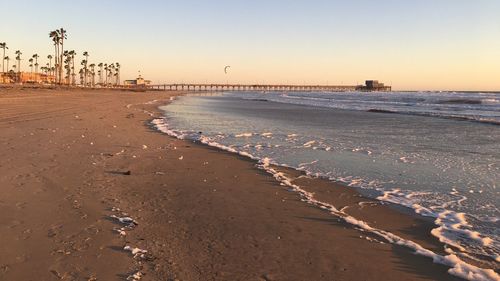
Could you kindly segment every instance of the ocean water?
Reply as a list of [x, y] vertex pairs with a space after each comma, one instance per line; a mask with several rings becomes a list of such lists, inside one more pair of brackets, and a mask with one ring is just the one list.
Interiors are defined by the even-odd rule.
[[[498, 190], [500, 179], [500, 93], [404, 92], [378, 93], [284, 93], [240, 92], [209, 95], [196, 95], [180, 97], [171, 104], [162, 108], [165, 112], [165, 119], [155, 121], [167, 132], [178, 137], [197, 140], [257, 159], [302, 170], [311, 175], [323, 177], [349, 185], [369, 196], [411, 208], [419, 215], [433, 218], [436, 226], [431, 233], [446, 244], [450, 253], [480, 261], [491, 269], [498, 270], [500, 259], [500, 195]], [[497, 280], [496, 272], [489, 272], [490, 276], [486, 280]]]

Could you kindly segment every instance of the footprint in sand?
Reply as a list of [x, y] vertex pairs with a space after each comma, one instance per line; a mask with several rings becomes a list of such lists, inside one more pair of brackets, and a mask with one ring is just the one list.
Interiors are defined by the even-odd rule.
[[32, 230], [28, 228], [29, 229], [25, 229], [22, 234], [21, 238], [22, 240], [26, 240], [31, 238]]
[[7, 227], [12, 229], [24, 224], [24, 221], [16, 220], [12, 220], [7, 226]]
[[55, 226], [51, 226], [51, 227], [47, 232], [47, 236], [50, 237], [54, 237], [60, 234], [62, 227], [62, 225], [53, 225]]
[[28, 254], [24, 254], [17, 256], [16, 259], [17, 262], [22, 263], [26, 262], [32, 257]]
[[27, 203], [25, 202], [17, 202], [19, 203], [15, 203], [17, 204], [15, 205], [17, 209], [24, 209], [26, 207]]
[[10, 266], [8, 265], [0, 265], [0, 273], [6, 273], [10, 270]]

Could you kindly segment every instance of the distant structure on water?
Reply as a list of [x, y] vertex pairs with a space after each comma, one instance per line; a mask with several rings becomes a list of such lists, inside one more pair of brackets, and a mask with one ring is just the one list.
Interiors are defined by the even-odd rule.
[[[173, 91], [217, 91], [221, 92], [228, 91], [252, 91], [275, 92], [339, 92], [362, 91], [390, 91], [392, 90], [391, 86], [387, 86], [375, 80], [367, 80], [365, 85], [301, 85], [279, 84], [200, 84], [196, 83], [190, 84], [164, 84], [152, 85], [146, 84], [147, 88], [154, 90]], [[135, 80], [128, 80], [132, 82], [125, 82], [128, 83], [134, 83]], [[128, 84], [132, 86], [136, 84]]]
[[124, 86], [127, 87], [146, 87], [150, 85], [151, 83], [151, 81], [149, 80], [145, 80], [140, 74], [139, 77], [133, 80], [125, 80], [124, 82]]
[[365, 85], [360, 85], [356, 87], [356, 90], [363, 91], [391, 91], [393, 87], [384, 85], [384, 83], [381, 83], [377, 80], [366, 80], [365, 83]]

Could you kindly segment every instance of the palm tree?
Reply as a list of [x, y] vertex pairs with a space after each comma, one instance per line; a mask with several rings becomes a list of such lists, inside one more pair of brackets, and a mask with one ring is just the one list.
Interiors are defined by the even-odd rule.
[[116, 79], [117, 77], [116, 81], [117, 79], [116, 85], [120, 85], [121, 84], [120, 81], [121, 83], [120, 78], [120, 70], [121, 66], [117, 61], [116, 66]]
[[67, 39], [67, 31], [62, 28], [49, 32], [49, 37], [53, 40], [55, 48], [55, 55], [56, 59], [55, 63], [57, 71], [56, 76], [58, 76], [58, 79], [59, 83], [62, 83], [62, 73], [64, 58], [63, 60], [64, 52], [64, 40]]
[[72, 71], [72, 61], [74, 57], [71, 52], [72, 51], [66, 51], [64, 52], [65, 62], [65, 66], [64, 66], [66, 70], [66, 82], [69, 86], [72, 82], [71, 83]]
[[46, 75], [42, 76], [41, 77], [41, 82], [44, 83], [48, 83], [49, 81], [49, 76], [48, 78], [50, 67], [49, 69], [48, 62], [46, 65], [48, 66], [42, 66], [41, 69], [42, 73]]
[[21, 83], [21, 58], [22, 52], [20, 50], [16, 50], [15, 55], [16, 53], [16, 58], [15, 58], [18, 63], [17, 62], [17, 66], [18, 78], [17, 76], [18, 81], [16, 82]]
[[80, 80], [80, 84], [83, 84], [84, 83], [83, 79], [83, 75], [84, 73], [83, 69], [81, 69], [79, 70]]
[[20, 50], [16, 50], [15, 55], [16, 53], [16, 59], [18, 62], [18, 72], [22, 71], [21, 70], [21, 58], [22, 52]]
[[30, 77], [32, 81], [33, 77], [33, 58], [31, 58], [28, 60], [30, 64], [29, 65], [30, 69], [31, 67]]
[[53, 67], [50, 67], [49, 71], [53, 74], [51, 75], [54, 75], [54, 81], [52, 82], [55, 82], [56, 77], [55, 77], [54, 73], [55, 75], [56, 71], [56, 67], [55, 66], [51, 66]]
[[[0, 48], [3, 49], [2, 64], [2, 71], [4, 74], [5, 70], [5, 50], [8, 49], [7, 45], [4, 41], [3, 43], [0, 43]], [[8, 71], [8, 66], [7, 69]]]
[[38, 73], [38, 61], [39, 55], [37, 54], [35, 54], [31, 57], [35, 59], [35, 73]]
[[102, 87], [103, 80], [102, 78], [103, 68], [103, 63], [99, 63], [98, 66], [101, 69], [98, 71], [99, 79], [99, 83]]
[[112, 78], [114, 75], [113, 71], [114, 71], [115, 68], [114, 63], [113, 63], [108, 66], [109, 74], [108, 72], [109, 78], [109, 83], [112, 84]]
[[17, 67], [14, 63], [14, 65], [12, 65], [12, 70], [10, 71], [11, 81], [17, 82], [17, 74], [16, 76], [17, 70], [16, 71]]
[[84, 51], [83, 53], [83, 57], [84, 55], [86, 59], [83, 61], [85, 61], [84, 70], [85, 74], [84, 72], [84, 80], [85, 86], [87, 86], [87, 82], [88, 70], [87, 66], [88, 60], [89, 55], [87, 51]]
[[94, 87], [95, 85], [95, 66], [97, 66], [93, 63], [89, 65], [90, 69], [90, 73], [92, 78], [91, 81], [91, 86]]
[[[61, 80], [61, 84], [66, 84], [67, 80], [67, 73], [66, 75], [67, 67], [67, 62], [68, 64], [67, 55], [68, 51], [64, 51], [63, 53], [62, 51], [61, 58], [64, 59], [60, 61], [60, 64], [63, 69], [64, 67], [64, 80]], [[59, 73], [62, 75], [62, 72]]]
[[[61, 57], [60, 61], [62, 62], [63, 60], [64, 46], [64, 40], [67, 39], [67, 31], [62, 28], [60, 28], [57, 32], [59, 36], [61, 48], [60, 57]], [[62, 63], [60, 65], [60, 70], [61, 70], [59, 74], [61, 79], [62, 77]]]
[[66, 59], [65, 62], [66, 63], [64, 67], [66, 71], [65, 80], [66, 80], [66, 84], [70, 84], [71, 68], [69, 63], [69, 59]]
[[74, 50], [72, 50], [68, 53], [71, 59], [71, 68], [72, 84], [75, 85], [76, 85], [75, 72], [74, 61], [76, 53]]
[[84, 79], [83, 82], [84, 80], [83, 84], [86, 88], [87, 84], [87, 80], [86, 77], [87, 73], [86, 64], [87, 66], [87, 62], [85, 59], [81, 61], [81, 65], [83, 66], [83, 75], [84, 73], [83, 78]]
[[49, 60], [49, 65], [48, 63], [49, 71], [50, 71], [52, 67], [52, 60], [53, 56], [52, 55], [48, 55], [47, 57]]
[[107, 88], [108, 85], [108, 71], [109, 69], [107, 64], [104, 64], [105, 76], [105, 84]]
[[59, 43], [60, 41], [58, 32], [56, 30], [49, 32], [49, 37], [52, 38], [53, 44], [54, 42], [55, 54], [55, 59], [54, 66], [55, 64], [54, 70], [53, 72], [56, 78], [56, 83], [58, 80], [58, 74], [59, 62], [58, 64], [59, 58]]
[[9, 64], [10, 58], [7, 56], [6, 56], [2, 59], [7, 62], [7, 71], [9, 71]]

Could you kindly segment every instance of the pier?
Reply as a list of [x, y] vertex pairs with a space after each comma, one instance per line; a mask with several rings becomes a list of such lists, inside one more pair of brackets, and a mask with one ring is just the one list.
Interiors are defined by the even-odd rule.
[[158, 85], [148, 85], [147, 87], [152, 90], [169, 91], [235, 91], [262, 91], [271, 92], [275, 91], [277, 92], [281, 91], [292, 92], [303, 92], [326, 91], [331, 92], [354, 91], [359, 87], [357, 86], [335, 85], [285, 85], [279, 84], [275, 85], [255, 84], [160, 84]]

